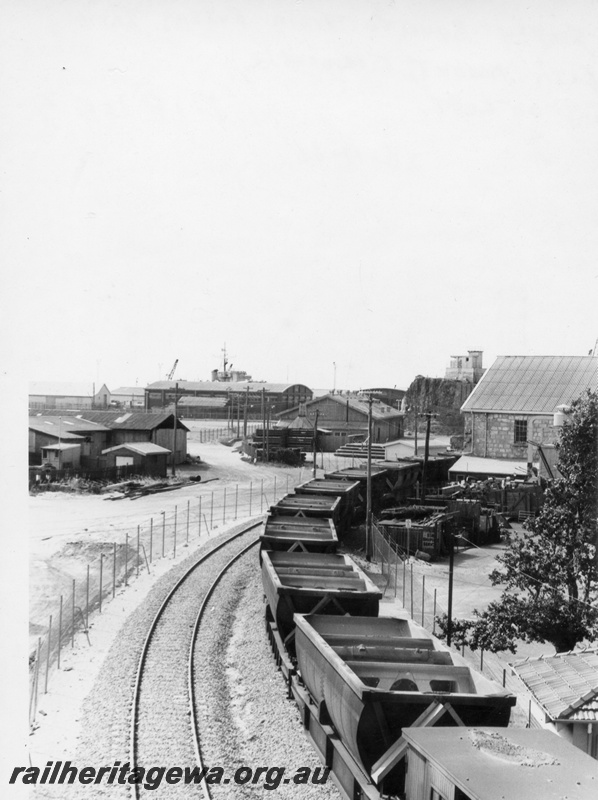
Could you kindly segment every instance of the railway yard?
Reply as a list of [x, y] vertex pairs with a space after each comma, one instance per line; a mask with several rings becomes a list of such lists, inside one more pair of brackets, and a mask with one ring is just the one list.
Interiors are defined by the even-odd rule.
[[[192, 785], [162, 782], [158, 790], [116, 783], [85, 786], [87, 797], [159, 796], [256, 797], [274, 790], [280, 797], [319, 798], [404, 796], [403, 751], [393, 754], [387, 745], [400, 736], [401, 726], [390, 734], [387, 703], [405, 702], [405, 725], [417, 724], [423, 708], [433, 707], [434, 720], [448, 714], [460, 724], [505, 725], [514, 697], [486, 678], [475, 679], [464, 659], [427, 641], [427, 632], [410, 622], [399, 598], [382, 590], [375, 564], [366, 564], [358, 546], [355, 560], [334, 554], [339, 536], [341, 552], [354, 550], [353, 537], [345, 537], [350, 527], [351, 510], [324, 494], [314, 499], [307, 488], [304, 494], [285, 494], [271, 512], [272, 530], [264, 529], [264, 514], [224, 521], [193, 541], [116, 591], [114, 599], [91, 616], [88, 639], [81, 633], [64, 650], [61, 668], [52, 672], [48, 693], [40, 691], [38, 711], [30, 742], [30, 757], [34, 766], [57, 760], [99, 765], [126, 764], [222, 767], [229, 776], [241, 768], [280, 768], [277, 778], [231, 785], [224, 780]], [[381, 731], [367, 722], [365, 751], [362, 731], [338, 736], [346, 721], [330, 712], [317, 687], [324, 678], [309, 679], [297, 669], [297, 656], [308, 670], [329, 669], [296, 652], [293, 612], [309, 614], [318, 630], [320, 614], [367, 614], [374, 621], [365, 625], [364, 631], [391, 615], [404, 620], [401, 635], [380, 643], [372, 631], [354, 636], [346, 627], [333, 630], [330, 649], [347, 660], [366, 704], [372, 694]], [[48, 570], [73, 538], [101, 541], [108, 525], [119, 529], [163, 508], [163, 497], [107, 504], [103, 499], [54, 496], [44, 500], [56, 519], [39, 503], [32, 518], [33, 570]], [[192, 454], [202, 457], [202, 481], [207, 475], [231, 486], [250, 475], [257, 481], [278, 468], [279, 487], [310, 481], [311, 470], [257, 466], [241, 461], [239, 454], [221, 445], [192, 442]], [[492, 600], [497, 591], [485, 580], [500, 546], [456, 555], [463, 573], [455, 588], [455, 611], [464, 615]], [[446, 564], [419, 562], [416, 567], [440, 593], [446, 590]], [[303, 769], [320, 776], [323, 762], [333, 768], [334, 781], [294, 783], [289, 776]], [[73, 786], [36, 786], [36, 795], [50, 798], [73, 797]], [[423, 658], [430, 682], [425, 705], [413, 679]], [[58, 527], [60, 505], [82, 508], [88, 500], [89, 516], [66, 515], [67, 530]], [[385, 685], [389, 657], [393, 664], [407, 664], [404, 681]], [[317, 514], [335, 514], [332, 535], [319, 517], [309, 518], [310, 508]], [[31, 608], [42, 606], [49, 587], [44, 583]], [[329, 464], [342, 496], [349, 496], [338, 483], [339, 462]], [[513, 713], [510, 723], [525, 728], [525, 720]], [[355, 592], [367, 587], [368, 599], [364, 605]], [[325, 469], [318, 469], [319, 484], [326, 478]]]

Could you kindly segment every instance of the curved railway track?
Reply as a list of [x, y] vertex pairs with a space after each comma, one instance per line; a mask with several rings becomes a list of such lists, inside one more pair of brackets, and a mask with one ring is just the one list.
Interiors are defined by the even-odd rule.
[[[241, 538], [262, 525], [260, 521], [249, 524], [197, 560], [174, 585], [160, 606], [149, 628], [140, 656], [135, 681], [131, 714], [130, 753], [131, 767], [169, 766], [182, 765], [202, 767], [202, 753], [196, 713], [196, 689], [194, 680], [193, 655], [201, 620], [210, 597], [223, 576], [238, 559], [259, 542], [257, 537], [247, 544]], [[163, 784], [160, 788], [161, 796], [197, 791], [191, 786]], [[135, 797], [139, 798], [145, 790], [140, 784], [135, 784]], [[205, 797], [210, 798], [209, 787], [205, 782], [201, 784]]]

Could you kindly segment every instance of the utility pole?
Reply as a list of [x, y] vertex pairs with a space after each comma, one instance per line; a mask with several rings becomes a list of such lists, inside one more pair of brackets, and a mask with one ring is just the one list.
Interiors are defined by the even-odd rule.
[[262, 442], [262, 461], [264, 461], [266, 456], [266, 435], [265, 412], [265, 390], [266, 389], [262, 388], [261, 397], [261, 409], [263, 429]]
[[454, 559], [454, 537], [452, 529], [449, 532], [449, 571], [448, 594], [447, 626], [446, 630], [447, 640], [447, 646], [451, 647], [452, 633], [452, 616], [453, 594]]
[[414, 455], [417, 456], [418, 454], [418, 413], [417, 396], [415, 400], [414, 423], [415, 429], [414, 433], [415, 437], [414, 442]]
[[368, 431], [367, 464], [366, 510], [366, 560], [371, 562], [372, 550], [372, 496], [371, 486], [372, 468], [371, 459], [372, 423], [372, 407], [373, 399], [371, 394], [368, 398]]
[[173, 433], [173, 444], [172, 467], [172, 477], [175, 477], [176, 448], [177, 428], [177, 405], [178, 385], [178, 381], [175, 385], [174, 406]]
[[244, 415], [244, 424], [243, 433], [244, 439], [247, 439], [247, 422], [248, 404], [248, 400], [249, 386], [247, 386], [245, 394]]
[[431, 422], [432, 416], [436, 416], [436, 414], [429, 412], [425, 412], [424, 416], [427, 418], [424, 455], [424, 460], [422, 474], [421, 494], [423, 499], [425, 498], [426, 490], [427, 467], [429, 456], [429, 445]]
[[317, 441], [318, 421], [318, 417], [319, 413], [316, 409], [314, 428], [313, 443], [313, 478], [316, 479], [317, 469], [316, 458], [317, 460]]

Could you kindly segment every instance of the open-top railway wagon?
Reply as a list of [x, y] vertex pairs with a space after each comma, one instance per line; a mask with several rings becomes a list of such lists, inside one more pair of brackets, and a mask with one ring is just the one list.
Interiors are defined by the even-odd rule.
[[360, 486], [359, 482], [337, 481], [322, 479], [314, 479], [294, 487], [295, 495], [305, 495], [310, 497], [319, 496], [339, 497], [341, 501], [337, 526], [337, 532], [340, 537], [349, 532], [354, 518], [354, 510], [358, 503], [359, 491]]
[[336, 496], [317, 495], [319, 496], [297, 495], [287, 495], [275, 504], [270, 507], [269, 512], [271, 516], [295, 517], [307, 517], [328, 518], [332, 520], [336, 525], [340, 519], [341, 509], [341, 498]]
[[282, 551], [297, 551], [323, 553], [335, 553], [338, 545], [338, 538], [335, 525], [332, 519], [312, 517], [278, 516], [268, 515], [260, 538], [261, 544], [261, 550]]
[[282, 640], [287, 640], [294, 630], [294, 613], [306, 614], [315, 613], [327, 615], [340, 615], [347, 614], [377, 617], [382, 593], [371, 580], [348, 555], [262, 551], [262, 580], [268, 607], [268, 616], [276, 625]]
[[[296, 614], [295, 645], [298, 668], [311, 699], [319, 711], [310, 717], [313, 725], [330, 724], [354, 760], [382, 792], [394, 795], [403, 792], [406, 745], [401, 735], [404, 727], [426, 725], [454, 726], [461, 725], [507, 726], [516, 698], [482, 675], [473, 671], [459, 655], [445, 648], [422, 628], [409, 620], [386, 617], [336, 617]], [[344, 787], [352, 792], [354, 777], [342, 765], [333, 765], [334, 773], [348, 784]]]
[[[359, 482], [354, 512], [357, 518], [363, 518], [365, 514], [368, 477], [367, 466], [360, 466], [341, 469], [333, 472], [325, 473], [324, 480], [329, 481], [350, 483]], [[388, 492], [390, 487], [388, 482], [389, 474], [388, 470], [373, 466], [371, 470], [371, 489], [372, 509], [375, 513], [384, 506], [383, 498]]]

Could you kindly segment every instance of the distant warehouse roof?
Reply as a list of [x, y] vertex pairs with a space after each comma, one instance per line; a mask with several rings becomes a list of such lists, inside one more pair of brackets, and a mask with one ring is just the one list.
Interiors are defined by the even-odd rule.
[[560, 404], [568, 404], [582, 395], [585, 390], [598, 388], [598, 358], [591, 356], [499, 356], [494, 363], [486, 372], [462, 406], [460, 411], [505, 413], [552, 414]]
[[180, 408], [202, 407], [215, 408], [225, 408], [229, 402], [228, 398], [224, 397], [184, 396], [177, 400], [177, 407]]
[[273, 383], [249, 381], [234, 382], [214, 381], [174, 381], [162, 380], [148, 385], [145, 391], [174, 391], [177, 386], [179, 391], [194, 391], [221, 394], [229, 392], [246, 392], [257, 393], [264, 390], [269, 393], [282, 393], [295, 387], [305, 388], [311, 394], [311, 390], [307, 386], [295, 383]]

